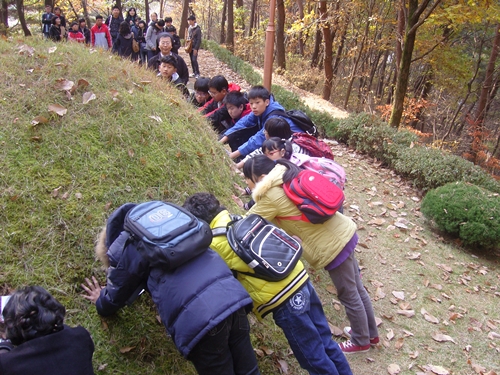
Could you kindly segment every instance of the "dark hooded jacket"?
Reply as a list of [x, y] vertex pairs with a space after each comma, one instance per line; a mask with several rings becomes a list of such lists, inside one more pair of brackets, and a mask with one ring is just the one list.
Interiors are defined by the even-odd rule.
[[132, 42], [134, 39], [134, 35], [131, 31], [129, 34], [124, 36], [120, 34], [118, 36], [114, 44], [113, 43], [112, 51], [116, 53], [122, 57], [128, 58], [132, 58], [136, 55], [133, 51], [132, 46]]
[[242, 307], [250, 308], [252, 304], [250, 296], [234, 277], [224, 261], [213, 250], [208, 249], [201, 254], [172, 271], [166, 271], [160, 268], [151, 268], [147, 261], [143, 258], [133, 242], [129, 241], [129, 233], [122, 232], [124, 216], [135, 204], [126, 204], [114, 212], [109, 219], [107, 228], [101, 235], [96, 250], [97, 256], [108, 264], [107, 286], [102, 290], [96, 305], [99, 314], [105, 316], [113, 314], [127, 303], [145, 283], [157, 308], [162, 321], [180, 352], [186, 357], [198, 342], [213, 328]]

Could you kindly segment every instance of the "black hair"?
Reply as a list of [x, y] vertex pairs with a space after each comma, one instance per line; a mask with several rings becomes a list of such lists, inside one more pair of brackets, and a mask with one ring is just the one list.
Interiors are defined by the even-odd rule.
[[210, 224], [214, 218], [221, 212], [225, 209], [214, 195], [210, 193], [196, 193], [191, 196], [187, 198], [183, 205], [183, 207], [196, 217]]
[[255, 99], [260, 98], [264, 100], [266, 100], [270, 99], [270, 93], [265, 87], [258, 85], [253, 87], [249, 90], [248, 94], [248, 98], [251, 99]]
[[79, 20], [78, 18], [78, 22], [79, 24], [83, 22], [86, 22], [84, 18], [80, 18]]
[[176, 32], [176, 28], [172, 25], [168, 26], [165, 29], [166, 32], [174, 32], [174, 33]]
[[130, 11], [133, 10], [134, 10], [134, 11], [136, 14], [137, 16], [137, 12], [135, 7], [130, 7], [127, 12], [127, 15], [130, 15]]
[[165, 17], [165, 22], [168, 23], [172, 23], [173, 22], [172, 17]]
[[290, 159], [293, 152], [293, 147], [291, 142], [287, 140], [276, 137], [271, 137], [263, 142], [262, 147], [262, 151], [264, 154], [268, 151], [280, 150], [286, 150], [282, 157], [288, 160]]
[[196, 17], [194, 15], [190, 15], [187, 19], [187, 20], [191, 20], [196, 21]]
[[196, 91], [200, 91], [206, 93], [210, 92], [209, 91], [209, 85], [210, 79], [205, 77], [201, 77], [197, 79], [194, 84], [194, 90]]
[[243, 105], [244, 107], [247, 103], [247, 99], [246, 99], [244, 94], [239, 91], [230, 91], [225, 97], [223, 102], [226, 104], [230, 104], [233, 105], [238, 108]]
[[245, 177], [256, 183], [259, 177], [270, 172], [277, 164], [284, 165], [287, 169], [283, 176], [283, 184], [288, 182], [297, 176], [300, 171], [300, 168], [288, 160], [282, 158], [276, 161], [276, 162], [270, 159], [266, 156], [262, 154], [260, 154], [246, 161], [243, 167], [243, 172]]
[[3, 311], [3, 315], [6, 328], [6, 338], [10, 340], [15, 345], [19, 345], [32, 339], [50, 334], [59, 331], [63, 329], [63, 323], [66, 310], [60, 303], [43, 288], [38, 286], [28, 286], [15, 291], [9, 300]]
[[161, 20], [158, 20], [156, 24], [161, 27], [164, 27], [165, 25], [165, 21], [163, 19], [159, 19]]
[[119, 7], [116, 5], [115, 4], [112, 8], [112, 10], [117, 9], [120, 11], [121, 11], [120, 7]]
[[284, 118], [275, 116], [267, 120], [264, 125], [264, 128], [270, 137], [278, 137], [284, 139], [289, 139], [293, 133], [288, 122]]
[[140, 20], [139, 22], [139, 26], [141, 23], [145, 25], [143, 26], [147, 26], [145, 21], [144, 20]]
[[53, 11], [54, 9], [54, 12], [58, 10], [62, 12], [61, 8], [59, 6], [55, 6], [57, 7], [54, 7]]
[[98, 15], [95, 17], [97, 21], [97, 19], [103, 19], [103, 16], [102, 15]]
[[176, 57], [172, 55], [167, 55], [169, 56], [165, 56], [161, 57], [160, 62], [160, 64], [163, 63], [171, 65], [176, 69], [178, 69], [178, 62]]
[[62, 17], [56, 16], [52, 18], [52, 24], [55, 25], [56, 25], [56, 20], [58, 19], [62, 21], [61, 18]]
[[70, 28], [71, 28], [76, 25], [78, 26], [79, 25], [78, 22], [74, 21], [73, 21], [70, 26]]
[[229, 86], [228, 82], [225, 77], [221, 75], [217, 75], [217, 76], [212, 77], [209, 82], [209, 87], [214, 88], [219, 92], [223, 90], [223, 89], [228, 90], [228, 86]]
[[171, 40], [171, 44], [173, 45], [174, 44], [173, 37], [169, 34], [165, 32], [161, 32], [163, 33], [158, 34], [157, 39], [157, 43], [159, 44], [161, 40], [161, 39], [168, 38]]
[[124, 21], [120, 23], [119, 28], [119, 34], [123, 36], [129, 35], [131, 31], [129, 23], [126, 21]]

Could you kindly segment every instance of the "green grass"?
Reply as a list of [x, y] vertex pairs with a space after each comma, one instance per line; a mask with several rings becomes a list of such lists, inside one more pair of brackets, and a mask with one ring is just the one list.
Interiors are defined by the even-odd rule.
[[[67, 321], [70, 325], [81, 324], [91, 332], [96, 345], [94, 360], [96, 370], [107, 364], [98, 374], [195, 374], [193, 366], [182, 358], [156, 318], [156, 311], [148, 296], [109, 319], [99, 319], [94, 307], [81, 297], [80, 283], [93, 273], [103, 283], [106, 275], [94, 258], [93, 246], [96, 235], [111, 212], [123, 203], [158, 199], [181, 203], [188, 195], [201, 191], [212, 192], [232, 208], [233, 182], [242, 182], [229, 170], [230, 162], [209, 126], [196, 110], [182, 100], [178, 91], [157, 78], [154, 73], [105, 53], [91, 53], [89, 49], [70, 44], [58, 44], [55, 53], [48, 53], [54, 44], [37, 39], [22, 41], [0, 40], [0, 62], [3, 74], [0, 87], [0, 242], [2, 261], [0, 284], [2, 293], [27, 284], [37, 284], [46, 288], [68, 308]], [[90, 86], [77, 88], [70, 101], [65, 92], [55, 88], [58, 79], [72, 80], [75, 84], [81, 79], [88, 81]], [[52, 103], [67, 108], [67, 113], [61, 117], [47, 110]], [[18, 53], [18, 47], [25, 43], [35, 48], [32, 56]], [[94, 92], [96, 99], [83, 105], [82, 98], [85, 91]], [[49, 120], [34, 126], [31, 121], [39, 115]], [[120, 348], [135, 347], [128, 352], [121, 353]], [[160, 122], [148, 116], [160, 116]], [[273, 367], [272, 361], [263, 368]]]

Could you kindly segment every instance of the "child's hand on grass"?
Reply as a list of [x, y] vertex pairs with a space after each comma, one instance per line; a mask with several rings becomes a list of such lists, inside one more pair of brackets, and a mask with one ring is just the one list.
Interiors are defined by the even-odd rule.
[[84, 293], [83, 297], [89, 300], [94, 304], [95, 304], [100, 295], [101, 290], [103, 289], [99, 284], [97, 280], [93, 275], [92, 277], [92, 281], [86, 277], [85, 280], [87, 284], [86, 286], [83, 282], [81, 285], [87, 294], [86, 296]]

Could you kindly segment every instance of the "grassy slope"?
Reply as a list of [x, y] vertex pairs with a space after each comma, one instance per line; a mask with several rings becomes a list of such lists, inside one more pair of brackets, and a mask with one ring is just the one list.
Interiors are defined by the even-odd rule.
[[[19, 55], [15, 47], [23, 42], [0, 42], [0, 59], [2, 66], [0, 118], [0, 249], [2, 256], [0, 283], [1, 291], [29, 283], [43, 285], [67, 306], [69, 325], [81, 324], [91, 331], [96, 345], [94, 364], [98, 374], [195, 374], [192, 366], [182, 359], [156, 319], [156, 311], [147, 296], [110, 319], [100, 319], [93, 308], [81, 298], [79, 285], [85, 276], [94, 274], [103, 282], [104, 274], [93, 257], [93, 239], [109, 213], [123, 202], [155, 198], [182, 202], [184, 195], [207, 189], [219, 196], [222, 202], [229, 204], [233, 178], [212, 133], [191, 108], [179, 100], [177, 93], [155, 79], [152, 74], [106, 54], [92, 54], [78, 46], [59, 45], [56, 53], [48, 54], [51, 43], [31, 40], [36, 49], [34, 57]], [[410, 198], [417, 194], [387, 171], [370, 165], [370, 160], [347, 152], [339, 146], [336, 157], [348, 171], [347, 213], [357, 221], [361, 242], [357, 256], [363, 268], [363, 280], [373, 298], [376, 315], [383, 320], [380, 332], [385, 344], [367, 354], [348, 358], [356, 375], [383, 374], [391, 363], [398, 363], [405, 374], [415, 374], [427, 364], [440, 365], [462, 375], [475, 373], [467, 360], [498, 371], [498, 341], [486, 338], [489, 331], [488, 321], [500, 326], [498, 307], [499, 277], [498, 261], [473, 258], [430, 232], [418, 212], [418, 204]], [[282, 358], [289, 367], [288, 374], [304, 374], [290, 354], [287, 343], [270, 318], [262, 325], [252, 319], [253, 346], [266, 354], [258, 361], [263, 374], [279, 374], [275, 361]], [[310, 271], [330, 322], [339, 327], [348, 324], [345, 314], [338, 304], [328, 277], [323, 271]], [[89, 80], [90, 86], [75, 93], [73, 101], [68, 101], [63, 91], [54, 90], [58, 78]], [[407, 301], [417, 314], [414, 318], [406, 318], [395, 313], [400, 306], [391, 302], [391, 292], [404, 290]], [[393, 215], [410, 220], [408, 232], [386, 229], [394, 220]], [[46, 108], [55, 102], [69, 109], [65, 117], [50, 116]], [[440, 331], [453, 337], [458, 344], [434, 342], [430, 334]], [[437, 325], [426, 322], [419, 313], [422, 307], [441, 320]], [[84, 106], [81, 101], [84, 91], [93, 91], [98, 98]], [[51, 121], [32, 128], [31, 120], [41, 114]], [[451, 321], [449, 309], [452, 305], [464, 316]], [[406, 258], [414, 252], [421, 252], [421, 264]], [[152, 81], [142, 92], [133, 83]], [[385, 218], [384, 225], [368, 224], [373, 218]], [[451, 274], [439, 268], [440, 263], [452, 267]], [[404, 202], [406, 207], [395, 209], [391, 203]], [[403, 346], [397, 351], [395, 341], [403, 338]], [[150, 115], [160, 115], [164, 122], [149, 119]], [[388, 329], [393, 329], [395, 338], [387, 340]], [[387, 295], [377, 299], [377, 286]], [[110, 89], [120, 92], [115, 102]], [[50, 194], [60, 186], [59, 195], [55, 198]], [[415, 334], [406, 338], [403, 329]], [[472, 346], [470, 352], [463, 351], [467, 344]], [[413, 237], [424, 238], [427, 244]], [[417, 350], [417, 359], [410, 358]], [[442, 291], [432, 287], [440, 284]]]
[[[2, 259], [0, 274], [1, 292], [27, 284], [39, 284], [55, 295], [68, 309], [67, 322], [72, 325], [81, 324], [91, 331], [96, 345], [95, 366], [108, 365], [101, 373], [150, 374], [194, 374], [192, 366], [181, 358], [155, 317], [156, 313], [148, 298], [144, 298], [130, 309], [126, 308], [115, 317], [102, 322], [94, 310], [80, 295], [80, 284], [86, 276], [94, 274], [103, 282], [105, 277], [93, 255], [93, 244], [96, 235], [110, 213], [122, 203], [164, 198], [181, 204], [187, 195], [200, 191], [210, 191], [227, 203], [231, 203], [232, 179], [228, 161], [214, 134], [194, 109], [180, 99], [178, 91], [156, 78], [153, 73], [104, 53], [92, 53], [80, 46], [58, 43], [55, 53], [48, 53], [53, 43], [33, 39], [25, 41], [0, 41], [0, 63], [2, 67], [0, 117], [0, 244]], [[83, 78], [91, 84], [86, 88], [79, 88], [69, 101], [64, 91], [55, 89], [56, 81], [61, 78], [76, 82]], [[59, 104], [69, 111], [62, 117], [48, 112], [50, 104]], [[35, 48], [34, 56], [19, 54], [17, 47], [26, 42]], [[82, 105], [84, 91], [92, 91], [97, 99]], [[36, 116], [44, 116], [50, 122], [34, 126], [30, 123]], [[123, 355], [119, 349], [135, 347]], [[163, 122], [147, 117], [160, 116]], [[53, 196], [54, 189], [59, 189], [57, 197]]]

